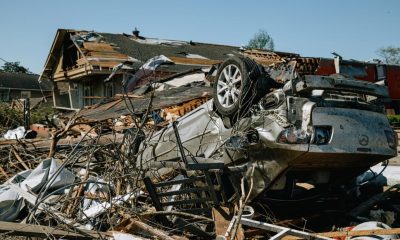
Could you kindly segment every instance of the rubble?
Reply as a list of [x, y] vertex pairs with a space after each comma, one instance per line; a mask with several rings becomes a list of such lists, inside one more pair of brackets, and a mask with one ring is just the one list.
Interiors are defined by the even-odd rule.
[[[244, 239], [262, 237], [272, 239], [341, 239], [350, 235], [352, 240], [362, 236], [378, 235], [392, 239], [399, 233], [400, 194], [396, 185], [388, 187], [377, 176], [384, 177], [380, 172], [355, 178], [374, 165], [397, 155], [397, 142], [384, 114], [382, 101], [388, 98], [387, 88], [341, 75], [324, 76], [307, 74], [318, 62], [304, 60], [306, 67], [295, 69], [296, 64], [275, 53], [265, 54], [259, 51], [248, 51], [238, 57], [230, 58], [216, 67], [217, 71], [213, 72], [212, 68], [191, 70], [136, 86], [137, 82], [151, 74], [162, 62], [171, 62], [175, 59], [162, 56], [154, 57], [144, 65], [143, 72], [135, 74], [122, 85], [129, 87], [129, 91], [115, 96], [102, 103], [92, 105], [75, 113], [63, 114], [41, 126], [35, 125], [36, 129], [45, 128], [50, 139], [9, 139], [0, 141], [0, 222], [0, 236], [15, 235], [73, 239]], [[93, 33], [75, 35], [74, 42], [88, 49], [95, 49], [102, 36]], [[130, 69], [118, 62], [106, 83], [121, 69]], [[101, 45], [116, 54], [114, 47]], [[368, 101], [364, 95], [371, 95], [375, 101]], [[243, 56], [259, 59], [258, 63]], [[236, 85], [240, 76], [241, 84], [248, 86]], [[184, 43], [162, 42], [171, 45]], [[247, 88], [247, 93], [236, 92]]]

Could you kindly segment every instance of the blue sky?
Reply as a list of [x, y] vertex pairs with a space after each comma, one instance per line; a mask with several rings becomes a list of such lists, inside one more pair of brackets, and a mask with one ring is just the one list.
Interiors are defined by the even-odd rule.
[[188, 40], [242, 46], [260, 29], [266, 29], [274, 39], [276, 50], [300, 53], [304, 56], [314, 56], [329, 57], [332, 50], [336, 51], [347, 59], [370, 60], [377, 57], [376, 50], [381, 47], [391, 45], [400, 46], [400, 0], [341, 0], [337, 1], [313, 0], [297, 1], [293, 0], [259, 1], [254, 0], [240, 1], [233, 0], [229, 1], [208, 0], [196, 1], [185, 0], [151, 1], [118, 0], [114, 1], [106, 0], [35, 0], [3, 0], [0, 4], [0, 57], [8, 61], [18, 61], [35, 73], [41, 72], [56, 32], [57, 28], [66, 28], [116, 33], [130, 33], [137, 26], [143, 36], [182, 40]]

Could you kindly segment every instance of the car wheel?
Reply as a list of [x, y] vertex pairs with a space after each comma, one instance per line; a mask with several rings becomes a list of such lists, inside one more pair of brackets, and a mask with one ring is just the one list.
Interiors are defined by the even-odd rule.
[[224, 118], [228, 118], [232, 124], [240, 118], [245, 116], [248, 112], [250, 108], [255, 102], [259, 101], [262, 96], [266, 94], [266, 87], [265, 80], [263, 77], [263, 68], [254, 61], [248, 58], [242, 57], [232, 57], [224, 61], [217, 72], [216, 79], [214, 85], [214, 102], [217, 112]]

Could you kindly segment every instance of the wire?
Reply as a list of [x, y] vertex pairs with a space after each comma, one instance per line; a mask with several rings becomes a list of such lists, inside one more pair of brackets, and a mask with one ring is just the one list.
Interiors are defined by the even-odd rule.
[[4, 61], [5, 63], [9, 63], [9, 62], [0, 57], [0, 60]]
[[382, 174], [387, 167], [389, 163], [389, 160], [386, 160], [385, 163], [385, 165], [383, 169], [377, 174], [375, 174], [375, 172], [370, 168], [369, 167], [369, 171], [373, 173], [374, 176], [367, 180], [357, 185], [358, 186], [362, 186], [371, 181], [375, 179]]

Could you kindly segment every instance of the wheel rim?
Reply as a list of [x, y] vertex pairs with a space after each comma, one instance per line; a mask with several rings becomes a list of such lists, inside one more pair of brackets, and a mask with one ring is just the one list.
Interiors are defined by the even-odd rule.
[[217, 82], [217, 95], [219, 103], [224, 107], [228, 108], [231, 107], [239, 100], [240, 90], [242, 82], [242, 75], [240, 69], [236, 66], [232, 64], [228, 65], [222, 70]]

